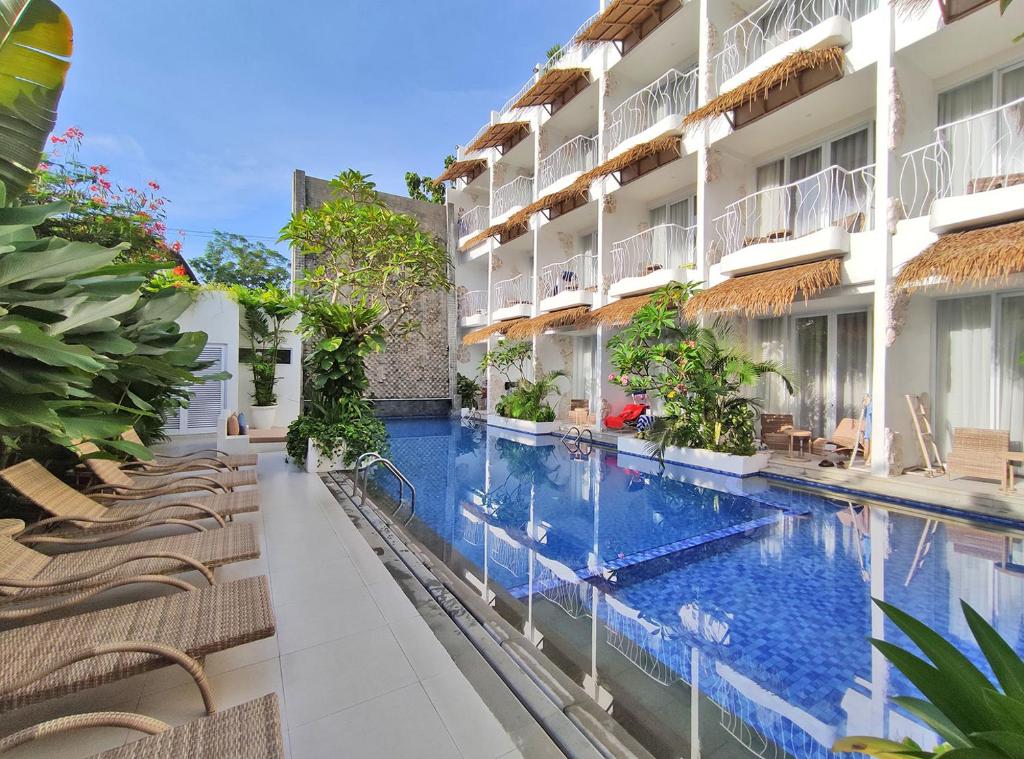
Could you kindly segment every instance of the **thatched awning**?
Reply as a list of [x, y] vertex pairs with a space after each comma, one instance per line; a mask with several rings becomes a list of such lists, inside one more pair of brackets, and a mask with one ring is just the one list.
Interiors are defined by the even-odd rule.
[[579, 306], [543, 314], [534, 318], [521, 320], [517, 322], [505, 333], [507, 338], [518, 340], [527, 339], [543, 333], [547, 330], [577, 325], [582, 317], [588, 314], [590, 310], [588, 306]]
[[622, 41], [650, 17], [666, 0], [613, 0], [593, 22], [576, 36], [576, 42]]
[[778, 316], [788, 313], [799, 293], [805, 301], [823, 291], [840, 284], [841, 261], [838, 257], [826, 260], [731, 278], [719, 284], [698, 293], [689, 299], [683, 309], [687, 319], [694, 320], [702, 314], [734, 312], [751, 318]]
[[541, 74], [537, 80], [528, 91], [515, 102], [512, 107], [517, 108], [550, 104], [563, 95], [566, 91], [575, 86], [579, 79], [589, 77], [589, 68], [552, 68]]
[[584, 197], [589, 191], [589, 183], [581, 184], [582, 175], [578, 180], [568, 187], [553, 193], [545, 195], [521, 209], [511, 216], [507, 223], [517, 225], [527, 224], [532, 216], [536, 213], [553, 208], [563, 202], [578, 197]]
[[895, 288], [911, 291], [938, 282], [948, 287], [964, 284], [976, 284], [1004, 280], [1014, 274], [1024, 272], [1024, 221], [1022, 221], [944, 235], [903, 266], [895, 280]]
[[471, 174], [486, 167], [486, 159], [467, 159], [469, 160], [456, 161], [451, 164], [443, 173], [433, 180], [433, 185], [440, 186], [443, 182], [455, 180]]
[[507, 330], [518, 322], [525, 320], [520, 318], [500, 322], [481, 328], [477, 329], [466, 334], [462, 339], [463, 345], [470, 345], [485, 342], [493, 335], [507, 333]]
[[708, 120], [728, 113], [767, 95], [770, 90], [784, 85], [804, 71], [832, 66], [841, 74], [844, 62], [844, 52], [842, 47], [835, 46], [816, 50], [801, 50], [791, 54], [778, 63], [739, 86], [720, 95], [686, 116], [683, 122], [684, 127], [691, 127]]
[[676, 155], [681, 155], [681, 136], [677, 134], [667, 134], [638, 145], [603, 163], [581, 176], [578, 182], [588, 187], [598, 179], [618, 172], [639, 161], [666, 151], [675, 151]]
[[495, 147], [502, 145], [524, 132], [528, 132], [530, 128], [529, 122], [523, 121], [493, 123], [465, 149], [472, 152]]
[[652, 297], [648, 294], [619, 299], [582, 316], [576, 324], [580, 329], [594, 327], [602, 324], [608, 326], [623, 326], [629, 323], [640, 308], [648, 304]]
[[481, 243], [491, 237], [516, 237], [525, 232], [528, 225], [528, 217], [526, 221], [515, 221], [515, 216], [502, 223], [491, 226], [469, 239], [464, 244], [460, 246], [460, 250], [465, 251], [470, 249]]

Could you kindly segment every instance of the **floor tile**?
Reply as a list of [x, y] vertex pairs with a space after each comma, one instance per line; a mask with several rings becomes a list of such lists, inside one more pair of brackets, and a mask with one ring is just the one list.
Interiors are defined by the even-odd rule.
[[286, 570], [280, 570], [273, 573], [271, 582], [273, 595], [277, 604], [282, 605], [290, 603], [309, 602], [328, 599], [347, 589], [364, 586], [363, 579], [350, 559], [345, 557], [324, 563], [308, 562], [296, 565]]
[[391, 629], [409, 662], [419, 678], [424, 679], [458, 669], [451, 657], [422, 618], [418, 617], [405, 619], [391, 623]]
[[406, 619], [415, 618], [421, 618], [417, 610], [393, 578], [388, 580], [375, 583], [366, 586], [378, 607], [388, 622], [395, 622]]
[[363, 588], [351, 588], [337, 593], [333, 598], [318, 601], [282, 604], [275, 607], [277, 617], [279, 642], [282, 655], [374, 628], [382, 626], [385, 620], [369, 593]]
[[494, 759], [514, 749], [515, 745], [505, 730], [483, 703], [474, 689], [459, 671], [450, 671], [422, 681], [422, 685], [465, 759]]

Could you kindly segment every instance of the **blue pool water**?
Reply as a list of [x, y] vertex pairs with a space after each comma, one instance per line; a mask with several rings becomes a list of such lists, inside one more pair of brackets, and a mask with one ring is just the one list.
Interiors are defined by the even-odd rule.
[[[869, 636], [907, 643], [870, 603], [871, 596], [883, 598], [920, 618], [982, 664], [958, 605], [962, 597], [995, 625], [1017, 650], [1024, 653], [1024, 541], [1021, 534], [941, 519], [932, 514], [900, 512], [775, 487], [760, 478], [738, 479], [682, 468], [659, 469], [656, 462], [596, 448], [588, 458], [576, 459], [553, 437], [520, 442], [513, 433], [446, 420], [389, 421], [394, 461], [418, 488], [414, 530], [427, 547], [469, 581], [501, 613], [604, 706], [657, 757], [700, 756], [832, 757], [831, 743], [846, 734], [873, 734], [932, 743], [935, 737], [887, 699], [914, 691], [868, 644]], [[381, 475], [379, 487], [393, 489]]]

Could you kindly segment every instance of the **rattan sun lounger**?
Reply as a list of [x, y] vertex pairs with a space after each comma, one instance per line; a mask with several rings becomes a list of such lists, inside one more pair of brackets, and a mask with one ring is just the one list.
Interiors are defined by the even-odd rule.
[[203, 529], [195, 520], [213, 519], [223, 527], [225, 518], [241, 513], [257, 511], [260, 507], [258, 490], [241, 491], [202, 497], [186, 496], [122, 504], [107, 505], [70, 487], [34, 460], [30, 459], [0, 471], [0, 478], [52, 517], [33, 524], [17, 537], [22, 543], [63, 542], [90, 542], [82, 539], [89, 534], [104, 533], [107, 540], [148, 527], [163, 524], [182, 524], [198, 531]]
[[0, 740], [0, 753], [10, 749], [54, 734], [97, 727], [119, 727], [150, 734], [97, 755], [92, 759], [179, 759], [184, 756], [193, 759], [279, 759], [284, 756], [279, 707], [276, 694], [271, 693], [256, 699], [175, 727], [142, 715], [120, 712], [105, 712], [61, 717], [20, 731]]
[[0, 659], [0, 712], [93, 688], [172, 664], [179, 664], [192, 674], [210, 709], [212, 702], [201, 666], [194, 659], [272, 636], [276, 632], [267, 578], [263, 576], [182, 592], [143, 601], [16, 628], [0, 632], [0, 651], [9, 652]]
[[172, 574], [194, 570], [201, 572], [212, 585], [214, 581], [213, 569], [231, 563], [258, 558], [260, 553], [253, 525], [232, 525], [223, 529], [174, 536], [50, 556], [23, 545], [8, 537], [0, 537], [0, 618], [6, 607], [25, 600], [89, 590], [90, 597], [96, 590], [125, 584], [136, 577]]
[[[134, 460], [144, 468], [152, 470], [167, 469], [176, 469], [184, 472], [187, 468], [199, 469], [221, 468], [234, 469], [257, 466], [258, 461], [258, 454], [229, 454], [216, 449], [202, 449], [181, 455], [172, 455], [150, 451], [154, 457], [153, 461]], [[135, 430], [130, 428], [120, 435], [125, 441], [140, 445], [145, 445]]]
[[973, 428], [955, 428], [953, 432], [953, 445], [946, 462], [946, 472], [949, 479], [956, 476], [991, 479], [1002, 481], [1007, 461], [1002, 455], [1009, 450], [1010, 434], [1008, 430], [997, 430]]

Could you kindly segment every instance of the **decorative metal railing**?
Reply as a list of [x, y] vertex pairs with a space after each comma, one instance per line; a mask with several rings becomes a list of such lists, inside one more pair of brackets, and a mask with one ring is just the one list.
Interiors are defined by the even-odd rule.
[[516, 577], [527, 578], [529, 571], [529, 551], [514, 541], [502, 530], [491, 527], [489, 555], [490, 560]]
[[628, 139], [634, 137], [668, 116], [688, 114], [696, 108], [699, 82], [697, 68], [684, 73], [671, 68], [667, 73], [634, 94], [612, 111], [607, 133], [606, 150], [612, 150]]
[[515, 208], [525, 206], [533, 201], [533, 177], [519, 176], [494, 191], [492, 199], [492, 210], [494, 218], [500, 216]]
[[540, 274], [540, 298], [548, 298], [565, 291], [596, 290], [597, 284], [597, 254], [580, 253], [566, 260], [552, 264], [543, 267]]
[[656, 622], [645, 620], [627, 613], [628, 607], [619, 608], [609, 601], [606, 605], [606, 639], [609, 645], [618, 651], [636, 667], [658, 683], [668, 685], [682, 678], [686, 673], [687, 647], [683, 641], [672, 636], [668, 630]]
[[934, 200], [952, 196], [967, 195], [1024, 183], [1024, 97], [1010, 103], [939, 127], [935, 131], [935, 142], [903, 154], [899, 175], [899, 192], [902, 219], [929, 214]]
[[574, 173], [588, 171], [596, 165], [598, 138], [581, 135], [569, 140], [540, 161], [539, 168], [539, 189], [543, 190], [562, 178]]
[[459, 318], [465, 318], [487, 313], [487, 290], [476, 290], [463, 293], [459, 298]]
[[877, 8], [877, 0], [769, 0], [723, 32], [722, 50], [712, 58], [710, 63], [716, 91], [720, 91], [722, 84], [777, 46], [790, 40], [828, 19], [838, 16], [854, 20]]
[[713, 223], [717, 231], [722, 254], [727, 254], [753, 244], [791, 240], [830, 227], [840, 227], [852, 233], [871, 229], [874, 167], [870, 165], [854, 170], [847, 170], [838, 166], [831, 166], [811, 176], [788, 184], [761, 190], [731, 204], [723, 215], [716, 218]]
[[516, 305], [529, 304], [533, 303], [532, 282], [532, 277], [521, 273], [515, 277], [496, 283], [494, 287], [494, 309], [508, 308]]
[[616, 281], [629, 277], [643, 276], [658, 270], [695, 265], [696, 237], [696, 226], [685, 227], [677, 224], [663, 224], [651, 228], [613, 244], [611, 252], [612, 264], [612, 280]]
[[[593, 586], [578, 579], [571, 580], [562, 573], [557, 573], [545, 563], [545, 559], [539, 559], [535, 565], [534, 587], [540, 595], [560, 608], [573, 619], [577, 619], [590, 615], [591, 601], [591, 590]], [[571, 574], [571, 570], [565, 566], [566, 571]]]
[[490, 215], [490, 206], [482, 205], [473, 208], [465, 212], [458, 218], [457, 223], [458, 233], [460, 238], [468, 236], [479, 232], [483, 230], [489, 225]]

